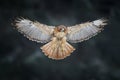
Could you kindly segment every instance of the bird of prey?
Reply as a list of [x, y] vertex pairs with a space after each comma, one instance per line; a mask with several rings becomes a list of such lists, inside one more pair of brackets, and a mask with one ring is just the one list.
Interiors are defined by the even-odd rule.
[[88, 22], [83, 23], [72, 26], [66, 26], [62, 25], [56, 26], [50, 26], [40, 23], [36, 21], [32, 21], [28, 19], [20, 18], [16, 20], [15, 21], [15, 27], [16, 29], [30, 40], [35, 41], [39, 43], [47, 43], [41, 47], [39, 48], [41, 48], [43, 53], [50, 58], [57, 60], [60, 60], [65, 58], [71, 54], [71, 53], [76, 49], [67, 42], [74, 43], [76, 43], [81, 42], [87, 40], [92, 37], [96, 35], [96, 34], [101, 32], [103, 29], [103, 28], [107, 23], [106, 24], [106, 19], [98, 19], [94, 21]]

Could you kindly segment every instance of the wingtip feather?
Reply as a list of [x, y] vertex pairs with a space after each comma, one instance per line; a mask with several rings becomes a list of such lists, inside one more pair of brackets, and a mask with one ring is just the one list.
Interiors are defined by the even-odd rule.
[[93, 21], [93, 24], [97, 26], [102, 26], [107, 25], [107, 23], [108, 19], [103, 18]]

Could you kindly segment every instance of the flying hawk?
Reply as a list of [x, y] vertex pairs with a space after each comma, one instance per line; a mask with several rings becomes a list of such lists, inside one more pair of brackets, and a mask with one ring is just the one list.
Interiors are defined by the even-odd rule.
[[50, 26], [40, 23], [36, 21], [32, 21], [27, 19], [22, 18], [15, 20], [15, 27], [16, 29], [30, 40], [35, 41], [39, 43], [47, 43], [41, 47], [43, 53], [50, 58], [57, 60], [63, 59], [70, 55], [70, 54], [76, 49], [67, 42], [74, 43], [76, 43], [81, 42], [87, 40], [103, 30], [103, 28], [107, 23], [106, 24], [106, 19], [99, 19], [94, 21], [82, 23], [77, 25], [72, 26], [68, 26], [68, 27], [63, 25], [55, 26]]

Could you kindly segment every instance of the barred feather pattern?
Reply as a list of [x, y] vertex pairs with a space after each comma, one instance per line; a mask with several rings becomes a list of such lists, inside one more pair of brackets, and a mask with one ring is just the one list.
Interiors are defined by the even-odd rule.
[[48, 26], [44, 24], [42, 24], [36, 21], [36, 22], [31, 21], [27, 19], [19, 19], [15, 21], [15, 25], [16, 27], [15, 28], [21, 33], [25, 36], [30, 40], [35, 41], [39, 43], [44, 43], [49, 42], [52, 36], [54, 28], [54, 26]]
[[69, 27], [67, 27], [68, 29], [67, 41], [71, 42], [72, 43], [76, 43], [81, 42], [87, 40], [92, 37], [96, 35], [102, 31], [104, 26], [107, 25], [106, 21], [108, 20], [103, 19], [99, 19], [91, 22], [87, 22], [73, 26]]

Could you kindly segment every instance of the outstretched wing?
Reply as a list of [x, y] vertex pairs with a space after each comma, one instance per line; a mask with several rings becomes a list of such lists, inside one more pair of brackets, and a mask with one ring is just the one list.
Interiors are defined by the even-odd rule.
[[72, 43], [83, 42], [81, 41], [87, 40], [92, 37], [96, 35], [98, 33], [102, 31], [100, 30], [103, 30], [104, 25], [108, 24], [105, 22], [108, 20], [103, 19], [99, 19], [91, 22], [88, 22], [73, 26], [69, 27], [68, 26], [68, 31], [67, 40]]
[[54, 27], [55, 26], [49, 26], [42, 24], [38, 22], [33, 22], [27, 19], [19, 19], [14, 22], [16, 22], [15, 25], [17, 29], [20, 33], [24, 34], [24, 36], [25, 36], [30, 40], [38, 42], [45, 43], [49, 41], [50, 41], [51, 38], [53, 33]]

